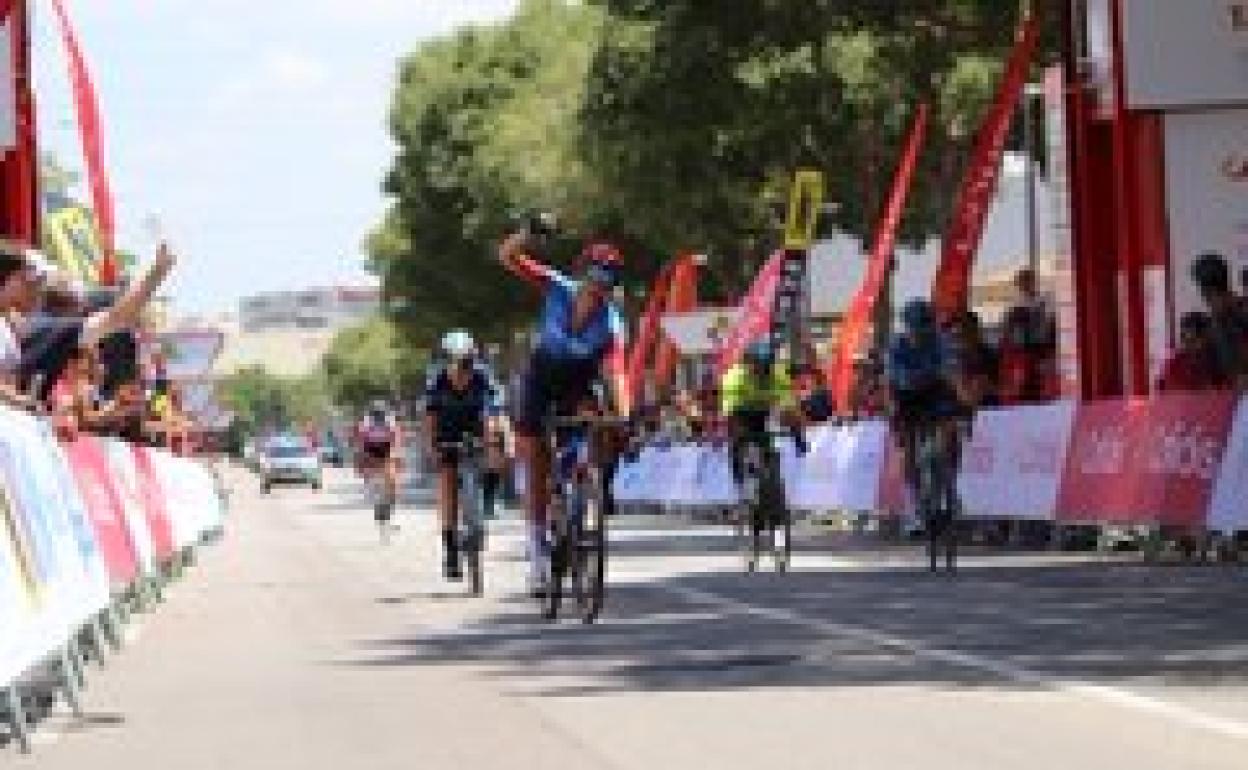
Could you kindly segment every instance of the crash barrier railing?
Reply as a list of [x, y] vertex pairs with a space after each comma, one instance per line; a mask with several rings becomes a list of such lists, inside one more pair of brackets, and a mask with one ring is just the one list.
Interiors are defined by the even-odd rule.
[[120, 648], [124, 626], [135, 612], [146, 612], [162, 602], [165, 587], [193, 564], [196, 548], [220, 536], [224, 523], [224, 498], [214, 475], [197, 461], [116, 440], [84, 436], [69, 444], [58, 443], [48, 422], [0, 407], [0, 731], [8, 724], [7, 740], [26, 752], [30, 750], [29, 733], [39, 711], [58, 695], [78, 715], [80, 690], [86, 683], [87, 663], [103, 665], [106, 650]]
[[[1169, 394], [1148, 399], [1056, 403], [979, 412], [966, 443], [959, 486], [967, 519], [1031, 520], [1073, 525], [1114, 525], [1175, 528], [1228, 535], [1248, 530], [1248, 403], [1229, 393]], [[797, 510], [822, 511], [840, 510], [898, 516], [908, 509], [897, 451], [882, 421], [840, 426], [825, 425], [809, 429], [807, 454], [799, 459], [790, 444], [780, 447], [789, 503]], [[680, 508], [728, 506], [736, 503], [728, 452], [723, 446], [683, 445], [649, 446], [619, 467], [613, 487], [618, 502]]]

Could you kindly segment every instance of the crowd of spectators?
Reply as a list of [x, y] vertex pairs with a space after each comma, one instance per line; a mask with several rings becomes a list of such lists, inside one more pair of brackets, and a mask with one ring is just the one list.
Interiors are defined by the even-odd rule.
[[168, 247], [162, 246], [148, 271], [119, 290], [90, 290], [51, 264], [40, 253], [10, 244], [0, 244], [0, 405], [50, 418], [60, 438], [71, 441], [83, 432], [119, 437], [132, 441], [183, 448], [190, 425], [181, 411], [178, 390], [162, 376], [149, 376], [146, 380], [139, 359], [137, 335], [145, 310], [174, 267], [175, 260]]
[[1242, 293], [1237, 295], [1232, 284], [1230, 268], [1225, 258], [1213, 252], [1196, 258], [1191, 270], [1191, 276], [1208, 310], [1185, 313], [1180, 322], [1178, 345], [1171, 353], [1161, 371], [1157, 385], [1158, 392], [1168, 392], [1248, 389], [1248, 269], [1241, 273]]

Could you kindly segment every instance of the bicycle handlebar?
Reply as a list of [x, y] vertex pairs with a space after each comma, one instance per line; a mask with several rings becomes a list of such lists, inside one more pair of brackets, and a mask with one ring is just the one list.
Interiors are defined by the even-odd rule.
[[631, 420], [625, 417], [615, 416], [586, 416], [584, 417], [557, 417], [549, 419], [549, 424], [554, 428], [577, 427], [619, 427], [631, 424]]

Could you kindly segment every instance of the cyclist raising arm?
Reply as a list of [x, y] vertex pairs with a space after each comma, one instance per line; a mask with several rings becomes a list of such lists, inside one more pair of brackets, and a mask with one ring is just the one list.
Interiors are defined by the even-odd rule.
[[550, 456], [542, 437], [547, 418], [558, 411], [573, 412], [591, 396], [604, 364], [622, 342], [624, 325], [621, 314], [611, 297], [618, 282], [622, 256], [612, 245], [592, 243], [582, 252], [588, 267], [580, 280], [574, 280], [529, 256], [536, 245], [534, 235], [528, 229], [509, 236], [499, 248], [500, 261], [508, 270], [532, 283], [545, 296], [538, 326], [538, 338], [512, 409], [518, 453], [528, 472], [526, 487], [526, 511], [529, 523], [530, 583], [534, 591], [541, 591], [548, 551], [545, 521], [549, 498]]

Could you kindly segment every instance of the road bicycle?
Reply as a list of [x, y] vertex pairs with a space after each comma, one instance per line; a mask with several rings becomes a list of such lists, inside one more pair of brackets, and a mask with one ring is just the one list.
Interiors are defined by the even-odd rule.
[[916, 473], [915, 482], [915, 494], [916, 510], [925, 530], [930, 572], [938, 572], [941, 553], [943, 549], [945, 569], [950, 575], [957, 572], [958, 526], [961, 515], [961, 503], [957, 482], [957, 458], [960, 450], [961, 426], [934, 421], [923, 421], [916, 429], [914, 444]]
[[619, 417], [558, 417], [550, 421], [546, 434], [551, 458], [551, 493], [548, 515], [550, 558], [546, 560], [545, 590], [540, 595], [543, 617], [552, 621], [558, 617], [566, 589], [584, 623], [591, 624], [597, 620], [604, 606], [608, 542], [608, 475], [605, 464], [611, 450], [605, 446], [608, 432], [625, 424]]
[[470, 592], [474, 597], [483, 595], [484, 583], [483, 564], [487, 541], [486, 534], [486, 521], [488, 514], [482, 480], [483, 476], [484, 446], [480, 439], [473, 437], [466, 437], [458, 442], [439, 442], [438, 448], [453, 455], [457, 482], [458, 527], [457, 532], [459, 552], [465, 563]]
[[741, 441], [742, 489], [743, 494], [742, 507], [736, 521], [738, 539], [741, 543], [747, 573], [757, 572], [765, 555], [770, 555], [777, 573], [786, 573], [791, 563], [792, 547], [792, 516], [787, 504], [780, 464], [780, 456], [775, 444], [775, 438], [790, 437], [791, 433], [756, 432], [745, 435]]

